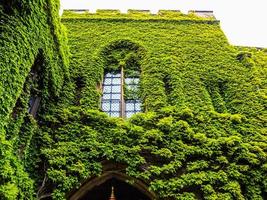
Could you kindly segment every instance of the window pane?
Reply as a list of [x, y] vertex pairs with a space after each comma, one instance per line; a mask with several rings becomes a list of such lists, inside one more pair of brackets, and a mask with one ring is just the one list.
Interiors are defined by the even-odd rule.
[[113, 85], [117, 84], [115, 85], [120, 85], [121, 83], [121, 79], [119, 78], [113, 78], [112, 83]]
[[112, 86], [112, 93], [120, 93], [121, 92], [120, 88], [121, 90], [121, 86]]
[[110, 115], [112, 117], [119, 117], [120, 116], [119, 112], [111, 112]]
[[102, 101], [102, 110], [105, 111], [110, 111], [110, 102], [106, 102]]
[[126, 111], [134, 111], [134, 103], [130, 102], [126, 102]]
[[132, 112], [126, 112], [126, 117], [129, 118], [134, 114], [136, 113]]
[[120, 111], [120, 102], [118, 101], [112, 101], [111, 104], [111, 111]]
[[125, 78], [125, 84], [129, 84], [136, 85], [139, 83], [139, 78]]
[[105, 78], [104, 83], [104, 85], [111, 85], [111, 80], [113, 79], [109, 78]]
[[140, 102], [136, 102], [135, 105], [135, 110], [137, 111], [141, 111], [141, 103]]
[[139, 84], [139, 78], [134, 78], [133, 82], [135, 83], [133, 84], [137, 84], [135, 85]]
[[106, 100], [112, 99], [109, 97], [112, 95], [108, 94], [103, 94], [103, 97], [102, 98]]
[[125, 84], [131, 84], [132, 82], [132, 78], [125, 78]]
[[119, 93], [117, 94], [112, 94], [111, 100], [112, 99], [118, 99], [119, 100], [121, 96]]
[[113, 77], [121, 77], [121, 74], [119, 73], [115, 74], [113, 74]]
[[137, 90], [138, 89], [137, 85], [130, 84], [126, 86], [128, 87], [126, 88], [133, 90]]
[[105, 77], [112, 77], [112, 73], [107, 73], [106, 72]]
[[103, 93], [111, 93], [111, 86], [103, 86]]

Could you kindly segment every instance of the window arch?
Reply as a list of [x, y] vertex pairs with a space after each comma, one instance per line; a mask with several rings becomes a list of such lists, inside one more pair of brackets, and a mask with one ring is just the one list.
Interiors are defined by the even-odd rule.
[[129, 118], [136, 113], [141, 112], [140, 87], [140, 76], [141, 70], [140, 63], [142, 56], [143, 49], [137, 45], [129, 41], [118, 41], [113, 43], [107, 47], [102, 51], [102, 55], [104, 59], [105, 70], [102, 84], [102, 88], [101, 109], [105, 112], [110, 116], [115, 117]]

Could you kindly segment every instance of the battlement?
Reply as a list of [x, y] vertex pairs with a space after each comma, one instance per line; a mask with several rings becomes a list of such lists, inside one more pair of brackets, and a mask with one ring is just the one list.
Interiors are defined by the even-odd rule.
[[187, 12], [190, 13], [188, 14], [192, 13], [196, 15], [201, 17], [208, 18], [210, 17], [215, 18], [213, 11], [201, 10], [191, 10]]
[[213, 21], [217, 21], [213, 13], [213, 11], [203, 10], [190, 10], [187, 14], [183, 14], [180, 10], [159, 10], [156, 14], [151, 12], [150, 10], [141, 10], [129, 9], [126, 13], [122, 13], [120, 10], [116, 9], [99, 9], [94, 12], [89, 11], [91, 10], [85, 9], [72, 9], [68, 10], [64, 10], [62, 18], [121, 18], [125, 19], [130, 18], [134, 18], [138, 17], [142, 19], [162, 19], [183, 20], [192, 20]]

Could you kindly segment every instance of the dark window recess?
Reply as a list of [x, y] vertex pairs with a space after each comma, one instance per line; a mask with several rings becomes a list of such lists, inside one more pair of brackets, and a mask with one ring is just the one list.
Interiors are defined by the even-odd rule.
[[13, 107], [12, 116], [13, 119], [17, 118], [18, 115], [21, 111], [23, 106], [21, 101], [20, 97], [19, 97], [16, 103], [14, 109]]
[[[32, 67], [30, 72], [26, 78], [26, 80], [24, 83], [23, 90], [20, 97], [18, 98], [14, 108], [13, 109], [12, 115], [13, 119], [17, 118], [17, 117], [26, 107], [29, 113], [35, 117], [37, 116], [37, 112], [41, 101], [41, 91], [43, 87], [43, 75], [41, 71], [43, 64], [43, 59], [41, 51], [40, 51]], [[27, 95], [29, 99], [28, 101], [28, 105], [23, 103], [27, 97]]]
[[83, 88], [85, 86], [85, 82], [83, 77], [77, 77], [75, 80], [76, 87], [79, 88]]
[[28, 104], [28, 112], [34, 117], [38, 116], [37, 115], [37, 113], [41, 100], [41, 91], [43, 87], [43, 80], [41, 70], [43, 64], [43, 60], [40, 55], [40, 53], [39, 53], [36, 59], [28, 77], [27, 78], [28, 83], [29, 81], [30, 89], [30, 96]]
[[139, 99], [138, 91], [139, 79], [138, 77], [129, 78], [125, 78], [122, 68], [120, 72], [108, 73], [105, 74], [104, 79], [102, 86], [102, 92], [103, 92], [101, 104], [101, 109], [105, 112], [110, 116], [115, 117], [130, 117], [134, 114], [141, 111], [141, 102]]
[[226, 88], [225, 84], [227, 84], [223, 81], [217, 81], [219, 82], [214, 82], [209, 84], [207, 87], [207, 89], [211, 98], [213, 105], [214, 109], [218, 112], [220, 113], [227, 112], [227, 110], [225, 98], [225, 92]]
[[82, 90], [85, 86], [85, 79], [82, 77], [78, 77], [75, 79], [76, 91], [76, 100], [75, 98], [76, 105], [80, 105], [80, 100], [82, 96]]
[[34, 118], [36, 117], [39, 106], [40, 105], [41, 97], [37, 97], [39, 96], [35, 97], [30, 97], [29, 103], [29, 107], [28, 111]]
[[165, 93], [167, 97], [168, 101], [170, 101], [170, 97], [172, 90], [171, 79], [169, 75], [168, 75], [164, 77], [163, 80], [164, 83]]
[[40, 106], [41, 98], [42, 94], [42, 90], [44, 86], [43, 78], [44, 74], [44, 72], [42, 71], [44, 67], [44, 61], [43, 57], [42, 50], [40, 50], [37, 56], [29, 74], [26, 80], [26, 84], [29, 84], [30, 90], [29, 89], [30, 95], [28, 103], [28, 112], [34, 117], [38, 116], [37, 115], [38, 110]]

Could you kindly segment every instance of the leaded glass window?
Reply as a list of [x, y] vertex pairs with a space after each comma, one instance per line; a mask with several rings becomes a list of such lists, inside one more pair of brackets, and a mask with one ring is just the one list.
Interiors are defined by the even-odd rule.
[[102, 110], [107, 113], [110, 115], [108, 116], [117, 117], [118, 117], [122, 114], [120, 114], [121, 94], [121, 73], [107, 73], [104, 78], [103, 85], [102, 107]]
[[101, 106], [102, 110], [112, 117], [125, 117], [129, 118], [136, 113], [141, 112], [141, 102], [139, 98], [139, 77], [125, 77], [124, 73], [122, 68], [119, 72], [106, 73], [104, 77], [102, 88], [103, 95], [102, 96]]
[[139, 99], [139, 78], [137, 77], [134, 77], [130, 78], [125, 78], [125, 92], [126, 96], [125, 105], [125, 109], [126, 117], [128, 118], [132, 116], [134, 114], [138, 112], [141, 112], [141, 103]]

